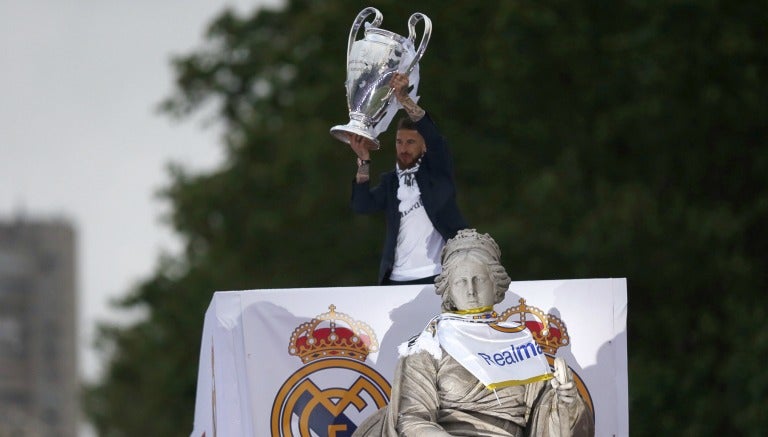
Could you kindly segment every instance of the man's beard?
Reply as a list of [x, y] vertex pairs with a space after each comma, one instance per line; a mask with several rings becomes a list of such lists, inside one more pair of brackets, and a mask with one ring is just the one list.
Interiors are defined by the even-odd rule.
[[402, 160], [401, 155], [397, 155], [397, 163], [400, 169], [404, 170], [409, 169], [415, 166], [419, 161], [420, 156], [416, 157], [414, 157], [410, 155], [406, 155], [405, 158], [410, 160], [407, 163]]

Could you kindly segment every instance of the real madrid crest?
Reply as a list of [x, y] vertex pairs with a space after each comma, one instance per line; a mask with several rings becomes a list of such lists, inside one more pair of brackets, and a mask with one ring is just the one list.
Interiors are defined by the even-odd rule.
[[346, 314], [337, 312], [335, 305], [330, 305], [328, 311], [297, 327], [292, 333], [289, 344], [288, 353], [301, 359], [303, 366], [285, 381], [276, 395], [271, 414], [271, 436], [308, 436], [312, 435], [334, 437], [350, 436], [365, 418], [388, 404], [391, 390], [389, 382], [375, 370], [365, 364], [369, 353], [378, 352], [378, 341], [372, 328], [363, 322], [355, 320]]
[[[526, 326], [531, 332], [534, 339], [544, 352], [551, 368], [554, 372], [554, 358], [559, 348], [570, 344], [570, 339], [566, 325], [560, 318], [552, 314], [548, 314], [536, 307], [527, 305], [525, 299], [519, 298], [519, 305], [508, 308], [497, 317], [499, 321], [509, 320], [518, 322]], [[574, 369], [570, 368], [578, 390], [586, 402], [594, 418], [595, 413], [593, 401], [587, 386]]]

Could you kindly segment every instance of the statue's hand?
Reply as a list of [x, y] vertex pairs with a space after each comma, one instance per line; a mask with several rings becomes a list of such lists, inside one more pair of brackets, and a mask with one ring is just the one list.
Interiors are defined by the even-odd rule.
[[559, 400], [565, 403], [572, 403], [578, 395], [572, 376], [564, 359], [560, 357], [556, 358], [554, 363], [555, 367], [554, 376], [550, 381], [551, 386], [555, 389]]

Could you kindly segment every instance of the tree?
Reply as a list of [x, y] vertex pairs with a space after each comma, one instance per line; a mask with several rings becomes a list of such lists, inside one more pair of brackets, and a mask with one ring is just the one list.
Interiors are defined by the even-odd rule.
[[[766, 7], [760, 2], [691, 1], [601, 2], [547, 0], [535, 2], [420, 2], [418, 8], [434, 21], [432, 40], [421, 64], [421, 100], [449, 139], [455, 158], [460, 203], [472, 226], [489, 233], [500, 243], [508, 269], [515, 280], [608, 276], [629, 278], [630, 421], [634, 434], [689, 435], [728, 433], [755, 435], [768, 425], [764, 396], [768, 383], [757, 358], [768, 353], [765, 299], [768, 240], [764, 224], [768, 212], [767, 89]], [[101, 341], [111, 356], [104, 380], [89, 389], [88, 412], [103, 436], [187, 434], [191, 422], [201, 319], [213, 290], [367, 284], [375, 281], [384, 222], [379, 218], [353, 216], [347, 205], [354, 164], [350, 150], [327, 134], [330, 126], [346, 121], [343, 85], [347, 32], [356, 13], [367, 5], [357, 2], [292, 0], [280, 11], [260, 10], [245, 18], [225, 11], [210, 26], [207, 46], [176, 60], [177, 91], [163, 103], [166, 113], [182, 118], [210, 106], [225, 127], [226, 159], [222, 167], [204, 175], [172, 167], [173, 181], [163, 194], [173, 208], [168, 222], [186, 241], [182, 257], [160, 261], [156, 272], [121, 302], [125, 308], [145, 308], [149, 317], [132, 327], [104, 327]], [[414, 5], [383, 0], [375, 5], [386, 16], [383, 27], [403, 34]], [[373, 155], [375, 171], [390, 166], [392, 133], [382, 136], [383, 150]]]

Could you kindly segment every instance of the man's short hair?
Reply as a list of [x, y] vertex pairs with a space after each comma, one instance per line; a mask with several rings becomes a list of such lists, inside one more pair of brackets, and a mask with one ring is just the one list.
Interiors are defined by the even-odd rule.
[[403, 117], [399, 119], [397, 126], [397, 130], [403, 130], [401, 129], [410, 130], [417, 130], [416, 123], [413, 121], [408, 117]]

